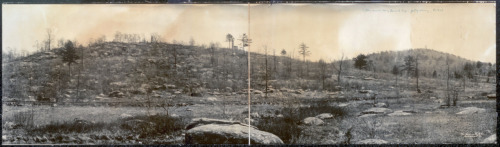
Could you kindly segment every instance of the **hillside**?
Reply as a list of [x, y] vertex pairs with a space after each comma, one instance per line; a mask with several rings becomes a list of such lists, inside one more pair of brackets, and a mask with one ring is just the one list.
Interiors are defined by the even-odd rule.
[[[139, 99], [150, 95], [161, 97], [179, 93], [195, 96], [215, 91], [224, 92], [237, 92], [246, 88], [247, 68], [247, 55], [245, 51], [218, 47], [213, 44], [209, 46], [195, 46], [161, 43], [132, 43], [106, 42], [76, 49], [78, 56], [83, 57], [71, 66], [71, 75], [67, 64], [62, 64], [61, 47], [45, 52], [40, 52], [24, 57], [20, 57], [10, 61], [2, 63], [2, 84], [3, 98], [37, 99], [50, 98], [60, 100], [84, 100], [89, 98], [110, 96], [119, 97], [135, 97]], [[338, 67], [338, 61], [322, 66], [317, 62], [308, 62], [304, 64], [301, 60], [291, 59], [289, 55], [275, 56], [267, 55], [267, 77], [266, 73], [266, 56], [262, 54], [252, 53], [251, 62], [252, 88], [257, 89], [264, 89], [266, 81], [271, 86], [277, 89], [281, 88], [321, 90], [332, 90], [337, 84], [336, 80], [337, 72], [334, 67]], [[428, 49], [416, 49], [403, 51], [390, 51], [368, 54], [367, 59], [372, 61], [371, 68], [364, 71], [354, 68], [352, 59], [346, 60], [343, 66], [343, 75], [362, 77], [390, 77], [393, 66], [404, 64], [404, 57], [410, 55], [419, 57], [419, 69], [422, 77], [435, 78], [445, 78], [446, 72], [446, 65], [445, 61], [448, 54]], [[465, 63], [477, 63], [449, 54], [450, 71], [462, 71]], [[476, 74], [485, 76], [493, 69], [490, 64], [474, 70]], [[323, 86], [320, 81], [322, 76], [327, 83]], [[435, 70], [437, 74], [436, 77], [431, 76]], [[376, 73], [382, 76], [373, 75]]]

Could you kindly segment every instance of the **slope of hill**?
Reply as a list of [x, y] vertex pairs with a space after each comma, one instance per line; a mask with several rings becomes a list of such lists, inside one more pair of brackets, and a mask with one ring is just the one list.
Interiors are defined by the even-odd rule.
[[[40, 52], [24, 57], [17, 58], [11, 61], [2, 63], [2, 97], [38, 100], [49, 98], [57, 100], [83, 100], [90, 98], [106, 96], [127, 97], [159, 96], [180, 93], [195, 96], [214, 91], [235, 92], [246, 88], [247, 70], [247, 55], [245, 51], [232, 49], [220, 48], [214, 45], [207, 47], [160, 43], [130, 43], [108, 42], [77, 48], [77, 54], [82, 58], [72, 65], [71, 69], [61, 61], [61, 47], [45, 52]], [[321, 85], [318, 81], [322, 73], [326, 76], [329, 83], [334, 83], [337, 72], [334, 68], [338, 66], [339, 62], [330, 63], [326, 66], [320, 66], [318, 62], [310, 62], [304, 63], [300, 60], [292, 59], [287, 55], [275, 56], [252, 53], [251, 62], [252, 87], [256, 89], [263, 89], [266, 82], [275, 88], [330, 89], [336, 85]], [[393, 66], [404, 64], [404, 57], [410, 55], [419, 55], [419, 69], [423, 77], [431, 77], [435, 70], [441, 78], [446, 73], [445, 62], [447, 54], [428, 49], [414, 49], [416, 50], [379, 52], [367, 55], [372, 64], [371, 72], [390, 74]], [[449, 54], [450, 68], [456, 71], [463, 69], [464, 64], [471, 61]], [[352, 59], [344, 62], [344, 75], [355, 75], [363, 72], [354, 68]], [[300, 80], [310, 81], [303, 85]], [[492, 66], [482, 66], [485, 69]]]

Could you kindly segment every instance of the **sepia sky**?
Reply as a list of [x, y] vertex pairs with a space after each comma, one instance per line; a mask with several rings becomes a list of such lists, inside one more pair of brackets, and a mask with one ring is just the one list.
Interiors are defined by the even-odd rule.
[[[276, 48], [276, 55], [284, 49], [298, 57], [298, 48], [300, 43], [305, 43], [311, 51], [311, 55], [307, 59], [316, 61], [322, 58], [328, 61], [338, 59], [343, 52], [349, 59], [360, 53], [367, 54], [387, 50], [405, 50], [411, 48], [429, 48], [458, 55], [468, 59], [489, 62], [495, 62], [496, 47], [495, 42], [495, 3], [486, 4], [295, 4], [251, 5], [250, 12], [250, 36], [253, 40], [251, 51], [263, 52], [264, 45], [268, 47], [268, 51], [271, 55]], [[25, 5], [3, 4], [2, 21], [2, 48], [4, 52], [9, 48], [33, 52], [36, 41], [42, 42], [46, 37], [46, 29], [51, 28], [54, 32], [56, 41], [61, 38], [75, 40], [81, 43], [87, 43], [91, 38], [95, 39], [102, 35], [106, 35], [107, 41], [111, 41], [115, 32], [142, 34], [147, 37], [153, 33], [158, 33], [162, 36], [164, 41], [170, 42], [174, 40], [188, 42], [191, 37], [196, 40], [196, 44], [208, 44], [212, 42], [219, 42], [221, 46], [226, 47], [225, 36], [229, 32], [238, 39], [244, 33], [248, 31], [248, 4], [222, 5], [184, 5], [180, 4], [166, 5], [113, 5], [95, 4], [73, 5], [68, 4], [58, 5]], [[234, 45], [239, 45], [241, 41], [236, 41]]]

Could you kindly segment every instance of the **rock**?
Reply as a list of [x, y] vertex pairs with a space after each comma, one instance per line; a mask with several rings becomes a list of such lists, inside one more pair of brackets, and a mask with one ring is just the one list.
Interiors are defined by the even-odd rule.
[[496, 94], [490, 94], [486, 96], [488, 97], [486, 98], [495, 99], [496, 98]]
[[357, 144], [387, 144], [388, 142], [384, 140], [378, 139], [365, 139], [367, 140], [358, 141]]
[[468, 108], [464, 108], [459, 112], [455, 114], [469, 114], [480, 113], [484, 113], [486, 110], [482, 108], [472, 107], [466, 107]]
[[402, 116], [411, 115], [411, 113], [409, 113], [401, 111], [396, 111], [387, 115], [390, 116]]
[[232, 92], [234, 90], [230, 87], [227, 87], [225, 88], [226, 92]]
[[283, 88], [281, 88], [280, 91], [283, 92], [288, 92], [290, 90]]
[[220, 95], [220, 93], [218, 92], [213, 92], [212, 95]]
[[256, 94], [260, 94], [260, 95], [264, 94], [262, 91], [258, 90], [254, 90], [253, 93]]
[[390, 109], [386, 108], [370, 108], [370, 109], [363, 111], [362, 114], [384, 114], [390, 113], [394, 112]]
[[131, 118], [133, 116], [131, 115], [126, 113], [122, 113], [120, 116], [120, 120], [121, 119]]
[[378, 114], [362, 114], [364, 115], [362, 115], [358, 116], [362, 118], [367, 117], [376, 116]]
[[430, 99], [438, 99], [435, 97], [430, 97]]
[[250, 114], [251, 118], [260, 118], [260, 115], [256, 112]]
[[[194, 120], [186, 126], [185, 143], [188, 144], [247, 144], [248, 142], [249, 130], [248, 125], [243, 124], [239, 122], [224, 120], [213, 119], [203, 118], [192, 119]], [[251, 144], [283, 144], [282, 140], [274, 134], [256, 129], [255, 127], [250, 127]]]
[[389, 107], [385, 104], [387, 103], [377, 103], [373, 105], [375, 106], [373, 107], [385, 108]]
[[171, 114], [170, 117], [177, 118], [181, 117], [180, 116], [176, 114]]
[[344, 103], [337, 105], [340, 107], [344, 107], [349, 105], [349, 103]]
[[310, 125], [323, 125], [324, 123], [324, 121], [318, 118], [314, 117], [309, 117], [305, 118], [302, 122], [303, 124]]
[[362, 93], [372, 93], [374, 91], [370, 90], [360, 90], [357, 92]]
[[253, 119], [245, 118], [244, 121], [245, 119], [245, 124], [248, 124], [250, 122], [252, 124], [256, 121]]
[[207, 101], [217, 101], [217, 98], [213, 97], [209, 97], [208, 96]]
[[8, 139], [6, 135], [2, 135], [2, 141], [7, 141]]
[[125, 95], [121, 92], [117, 91], [114, 91], [110, 93], [109, 92], [108, 96], [111, 97], [121, 98]]
[[166, 88], [171, 89], [175, 89], [177, 87], [174, 85], [166, 85], [165, 84]]
[[304, 92], [301, 90], [295, 90], [294, 93], [297, 94], [302, 94]]
[[329, 119], [333, 118], [333, 115], [330, 113], [323, 113], [321, 114], [316, 116], [317, 118], [322, 119]]
[[179, 91], [175, 91], [174, 94], [181, 94], [181, 92]]
[[365, 78], [363, 79], [365, 80], [375, 80], [375, 78], [369, 77]]
[[496, 137], [497, 139], [496, 134], [494, 134], [490, 136], [485, 139], [481, 142], [480, 143], [492, 144], [496, 144], [497, 143], [496, 139]]
[[277, 118], [281, 118], [285, 117], [281, 114], [276, 115]]

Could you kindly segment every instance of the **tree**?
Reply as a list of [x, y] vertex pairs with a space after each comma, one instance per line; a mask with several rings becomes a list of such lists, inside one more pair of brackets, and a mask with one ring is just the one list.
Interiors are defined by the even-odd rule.
[[71, 76], [71, 65], [72, 63], [76, 63], [76, 60], [80, 58], [77, 55], [73, 42], [69, 41], [67, 41], [65, 45], [65, 47], [62, 53], [62, 60], [63, 62], [68, 64], [69, 72], [69, 76]]
[[[281, 53], [279, 53], [283, 56], [282, 60], [284, 61], [280, 61], [283, 63], [283, 67], [281, 69], [283, 70], [281, 72], [283, 73], [281, 74], [282, 76], [285, 71], [287, 66], [286, 65], [285, 58], [286, 60], [285, 56], [286, 58], [287, 53], [285, 49], [282, 49]], [[285, 75], [284, 77], [286, 77]]]
[[367, 56], [363, 55], [365, 54], [361, 54], [359, 55], [352, 60], [356, 61], [354, 63], [355, 68], [362, 69], [366, 69], [367, 67]]
[[395, 83], [396, 87], [396, 91], [397, 97], [399, 97], [399, 93], [398, 78], [399, 73], [400, 75], [400, 70], [397, 65], [394, 65], [392, 71], [392, 75], [393, 73], [396, 77], [396, 85]]
[[342, 53], [342, 56], [340, 61], [339, 62], [339, 68], [336, 67], [333, 63], [332, 61], [332, 63], [334, 68], [338, 73], [337, 77], [337, 81], [339, 84], [339, 86], [341, 82], [342, 66], [344, 62], [344, 53]]
[[432, 77], [435, 78], [437, 77], [437, 73], [435, 69], [432, 74]]
[[234, 43], [234, 37], [230, 34], [228, 33], [226, 36], [226, 40], [228, 43], [228, 47], [229, 49], [233, 49]]
[[52, 29], [48, 29], [46, 30], [47, 34], [47, 42], [46, 40], [47, 46], [47, 48], [50, 52], [51, 48], [51, 43], [53, 39], [53, 35], [54, 37]]
[[189, 44], [192, 48], [195, 44], [195, 39], [194, 41], [193, 37], [191, 37], [189, 43]]
[[325, 88], [325, 86], [326, 72], [327, 66], [326, 68], [327, 64], [323, 59], [320, 59], [318, 62], [319, 67], [318, 67], [320, 71], [319, 76], [320, 74], [320, 79], [322, 83], [322, 90], [326, 89]]
[[310, 55], [310, 51], [307, 49], [309, 48], [306, 44], [302, 43], [301, 43], [299, 47], [299, 55], [300, 53], [303, 57], [303, 62], [306, 63], [305, 58], [305, 57]]

